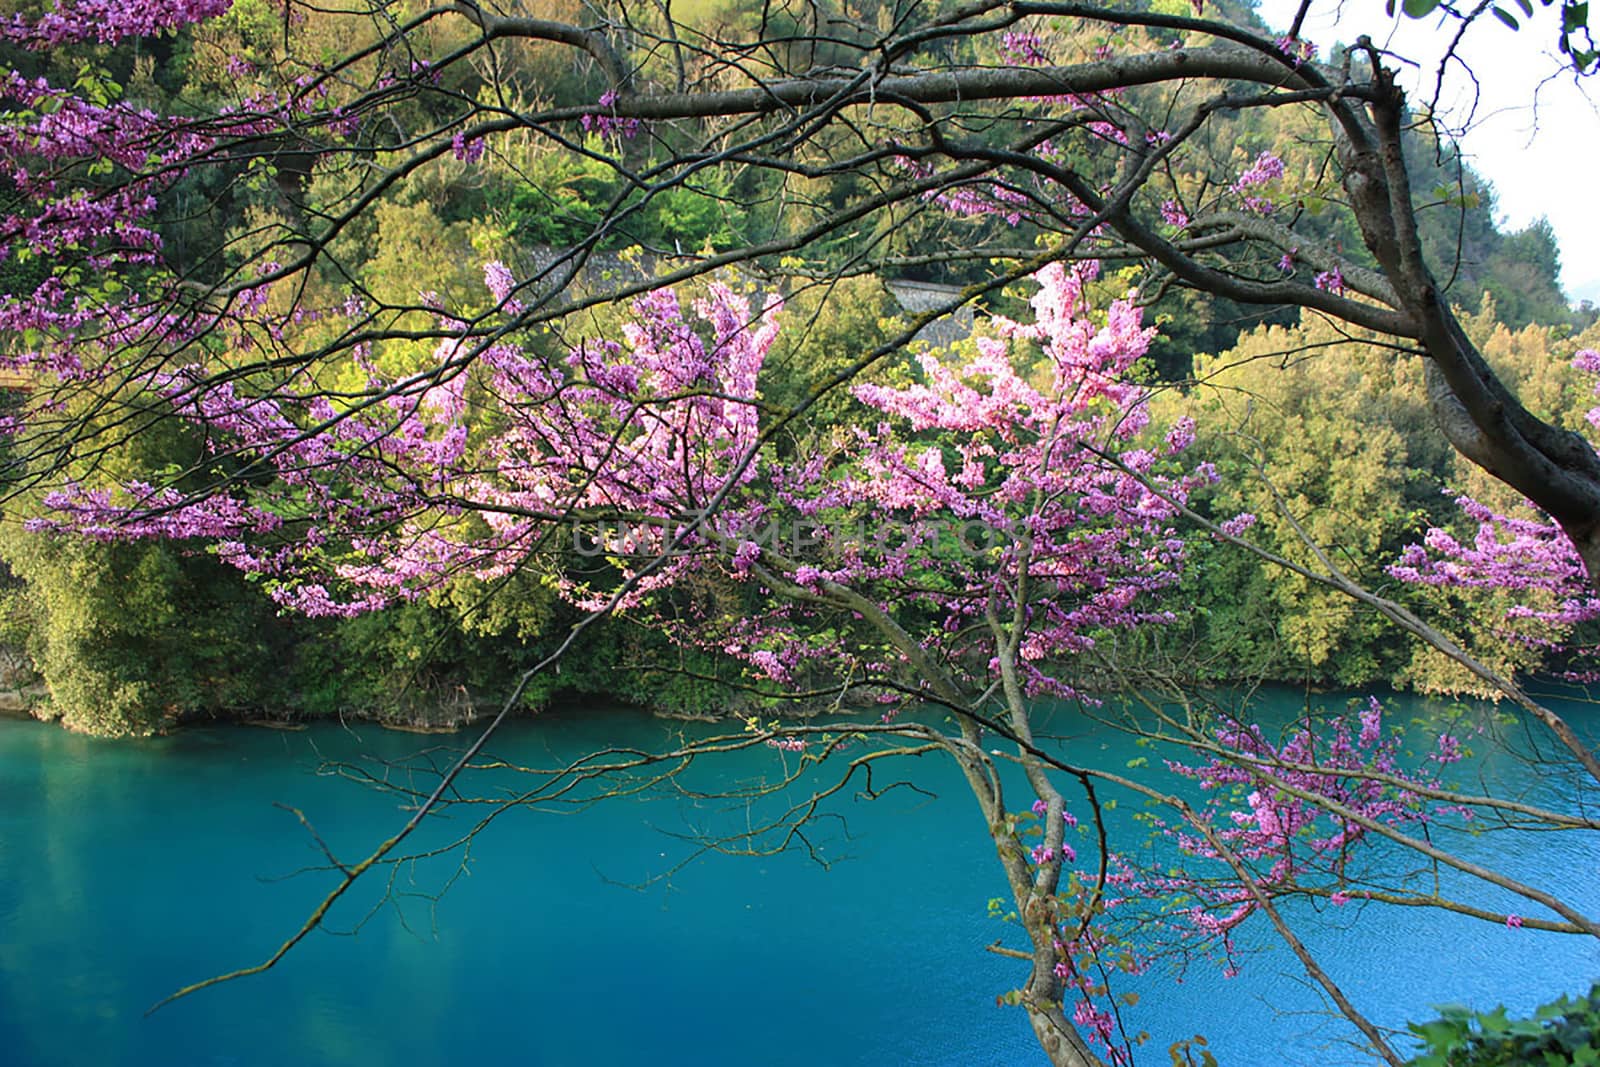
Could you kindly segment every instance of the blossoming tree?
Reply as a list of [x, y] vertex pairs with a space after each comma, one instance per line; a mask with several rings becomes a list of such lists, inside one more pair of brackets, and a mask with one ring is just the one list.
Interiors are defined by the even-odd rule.
[[[1070, 665], [1110, 633], [1165, 619], [1157, 596], [1182, 568], [1183, 545], [1171, 526], [1192, 487], [1209, 473], [1179, 467], [1194, 428], [1183, 423], [1157, 435], [1146, 425], [1145, 390], [1125, 378], [1154, 333], [1125, 298], [1096, 314], [1085, 293], [1095, 271], [1051, 266], [1040, 273], [1029, 324], [998, 318], [965, 359], [925, 352], [918, 385], [854, 387], [869, 418], [803, 460], [784, 462], [763, 438], [758, 395], [763, 360], [781, 331], [781, 305], [714, 283], [694, 301], [664, 289], [636, 300], [619, 339], [579, 338], [552, 349], [503, 341], [448, 378], [430, 373], [387, 381], [370, 359], [360, 365], [384, 403], [337, 420], [326, 390], [256, 396], [208, 387], [199, 367], [151, 381], [151, 389], [219, 453], [273, 474], [197, 500], [138, 481], [61, 489], [34, 525], [41, 534], [212, 541], [224, 561], [270, 580], [278, 602], [308, 614], [354, 614], [425, 593], [466, 572], [489, 582], [515, 568], [543, 568], [571, 601], [594, 613], [624, 611], [673, 627], [660, 606], [687, 577], [710, 570], [762, 590], [761, 608], [740, 616], [701, 614], [674, 633], [743, 662], [776, 696], [822, 676], [882, 702], [882, 719], [850, 728], [751, 724], [751, 742], [858, 770], [897, 752], [943, 750], [961, 767], [993, 838], [1026, 942], [1027, 979], [1013, 995], [1054, 1063], [1125, 1062], [1138, 1038], [1121, 1030], [1103, 960], [1139, 968], [1152, 950], [1119, 934], [1118, 918], [1181, 896], [1197, 901], [1162, 921], [1178, 951], [1213, 943], [1230, 960], [1233, 930], [1257, 912], [1268, 914], [1325, 988], [1391, 1063], [1398, 1057], [1309, 955], [1282, 916], [1285, 898], [1422, 900], [1493, 919], [1485, 910], [1362, 878], [1360, 847], [1375, 838], [1453, 858], [1403, 831], [1432, 815], [1499, 803], [1444, 791], [1434, 773], [1401, 767], [1375, 702], [1359, 726], [1304, 724], [1282, 745], [1250, 726], [1159, 718], [1202, 762], [1171, 765], [1217, 795], [1200, 808], [1165, 787], [1076, 763], [1033, 735], [1040, 700], [1076, 694]], [[1171, 810], [1172, 845], [1196, 866], [1143, 872], [1108, 848], [1094, 786], [1127, 788]], [[1583, 915], [1532, 888], [1490, 874], [1491, 883], [1527, 893], [1556, 911], [1547, 928], [1593, 932]], [[1024, 774], [1022, 801], [1012, 801], [985, 734], [1007, 743]], [[580, 576], [554, 542], [576, 528], [584, 554], [608, 560], [606, 574]], [[932, 703], [955, 714], [951, 731], [901, 713], [907, 702]], [[488, 265], [486, 286], [504, 303], [515, 281], [501, 264]], [[1099, 828], [1097, 856], [1084, 852], [1073, 807]], [[442, 367], [459, 358], [459, 342], [448, 338], [430, 354]], [[1455, 739], [1444, 737], [1436, 762], [1453, 761]], [[1084, 794], [1069, 806], [1063, 778]]]
[[[1314, 46], [1294, 33], [1274, 41], [1213, 18], [1062, 3], [979, 3], [947, 17], [920, 11], [885, 29], [844, 5], [835, 20], [849, 32], [792, 26], [771, 14], [694, 23], [624, 5], [596, 25], [508, 14], [476, 2], [393, 8], [372, 19], [215, 1], [145, 3], [73, 0], [36, 19], [14, 17], [3, 39], [16, 55], [181, 31], [193, 35], [219, 94], [199, 113], [162, 114], [122, 99], [121, 87], [89, 64], [73, 90], [13, 70], [6, 83], [8, 180], [15, 193], [0, 228], [9, 257], [51, 261], [33, 288], [3, 308], [7, 327], [27, 337], [12, 365], [69, 370], [96, 348], [182, 349], [236, 319], [262, 282], [357, 276], [357, 231], [388, 197], [449, 165], [481, 166], [522, 137], [595, 161], [619, 180], [609, 203], [589, 204], [571, 250], [529, 280], [518, 321], [532, 327], [567, 314], [563, 285], [596, 249], [666, 215], [668, 233], [711, 238], [715, 226], [681, 229], [682, 214], [695, 198], [736, 206], [748, 240], [721, 239], [720, 255], [681, 263], [675, 275], [686, 278], [729, 262], [800, 258], [873, 229], [891, 235], [938, 205], [999, 221], [972, 247], [939, 253], [930, 263], [962, 263], [1020, 251], [1001, 231], [1018, 223], [1054, 257], [1143, 261], [1150, 293], [1175, 285], [1250, 304], [1300, 306], [1394, 336], [1424, 354], [1439, 428], [1464, 453], [1534, 500], [1564, 529], [1592, 576], [1600, 564], [1600, 469], [1587, 445], [1531, 416], [1467, 341], [1422, 246], [1403, 137], [1407, 105], [1376, 48], [1357, 49], [1343, 70], [1318, 65]], [[206, 173], [234, 199], [275, 184], [286, 198], [229, 241], [198, 250], [203, 264], [158, 264], [160, 197], [202, 184]], [[1224, 152], [1220, 170], [1207, 142], [1235, 112], [1298, 114], [1332, 143], [1339, 191], [1325, 187], [1320, 163], [1285, 170], [1281, 159]], [[417, 302], [367, 302], [361, 321], [326, 340], [328, 355], [413, 326]], [[568, 56], [593, 96], [541, 105], [526, 80]], [[1375, 268], [1364, 266], [1318, 232], [1316, 216], [1342, 200]], [[918, 264], [890, 239], [855, 251], [854, 270]], [[533, 184], [520, 195], [559, 213], [571, 200], [555, 186]], [[820, 201], [796, 184], [849, 178]], [[265, 362], [278, 368], [314, 354], [280, 352]], [[969, 133], [968, 106], [984, 113], [981, 133]], [[1187, 87], [1209, 82], [1220, 95], [1202, 98]], [[494, 342], [475, 326], [471, 347]]]
[[[290, 43], [273, 52], [254, 12], [219, 1], [80, 0], [0, 27], [9, 48], [33, 53], [181, 30], [214, 57], [233, 98], [198, 112], [137, 107], [90, 64], [71, 91], [14, 67], [6, 81], [4, 253], [30, 283], [0, 299], [7, 368], [33, 387], [13, 437], [27, 477], [49, 483], [39, 534], [204, 541], [288, 608], [314, 615], [360, 614], [468, 575], [488, 581], [534, 569], [589, 614], [632, 611], [743, 664], [776, 696], [824, 673], [885, 701], [881, 718], [854, 729], [752, 726], [750, 742], [864, 769], [885, 753], [941, 750], [958, 763], [985, 818], [1025, 939], [1026, 980], [1015, 994], [1052, 1063], [1086, 1064], [1130, 1054], [1094, 965], [1113, 945], [1112, 917], [1134, 900], [1193, 895], [1176, 928], [1223, 943], [1251, 915], [1264, 914], [1382, 1059], [1400, 1057], [1313, 960], [1285, 917], [1286, 898], [1367, 895], [1594, 936], [1594, 922], [1547, 892], [1460, 861], [1407, 829], [1442, 810], [1510, 810], [1566, 830], [1593, 831], [1593, 820], [1443, 789], [1432, 771], [1402, 768], [1370, 708], [1358, 726], [1303, 724], [1277, 743], [1247, 725], [1157, 714], [1192, 755], [1172, 768], [1227, 796], [1207, 808], [1162, 785], [1078, 763], [1033, 735], [1039, 700], [1078, 695], [1072, 665], [1117, 631], [1163, 620], [1158, 594], [1181, 568], [1188, 494], [1209, 472], [1182, 468], [1193, 426], [1153, 431], [1129, 371], [1153, 338], [1133, 297], [1093, 306], [1097, 259], [1146, 264], [1145, 290], [1182, 285], [1245, 303], [1290, 303], [1398, 336], [1426, 357], [1444, 430], [1457, 445], [1549, 510], [1593, 579], [1600, 553], [1600, 459], [1525, 411], [1466, 341], [1421, 254], [1400, 140], [1404, 102], [1374, 49], [1363, 72], [1318, 67], [1303, 40], [1269, 41], [1216, 20], [1067, 3], [981, 4], [879, 24], [844, 10], [841, 31], [692, 26], [620, 5], [600, 27], [506, 13], [478, 3], [375, 7], [357, 35], [325, 39], [314, 58], [293, 45], [313, 19], [290, 3], [268, 24]], [[722, 267], [813, 276], [987, 260], [1005, 260], [949, 304], [1034, 276], [1028, 321], [996, 317], [964, 356], [923, 352], [911, 385], [863, 380], [935, 314], [823, 376], [788, 411], [763, 411], [762, 366], [782, 327], [779, 298], [749, 299]], [[581, 180], [514, 183], [507, 196], [584, 225], [542, 268], [518, 272], [492, 256], [471, 293], [437, 261], [438, 286], [399, 296], [364, 269], [363, 228], [431, 180], [467, 190], [490, 164], [532, 170], [529, 139], [600, 166], [619, 183], [588, 215], [562, 196]], [[1308, 108], [1332, 131], [1343, 189], [1377, 270], [1300, 231], [1316, 180], [1262, 151], [1209, 168], [1202, 133], [1229, 110]], [[1421, 892], [1352, 885], [1351, 852], [1376, 838], [1456, 866], [1549, 912], [1526, 920]], [[1137, 872], [1106, 843], [1095, 785], [1129, 789], [1167, 809], [1176, 847], [1222, 874]], [[235, 197], [278, 189], [187, 263], [165, 254], [166, 206], [210, 180]], [[122, 476], [97, 460], [151, 418], [181, 419], [204, 445], [195, 470]], [[651, 221], [675, 237], [656, 274], [598, 292], [579, 273], [596, 251]], [[657, 608], [707, 572], [766, 593], [758, 609], [670, 623]], [[579, 101], [542, 102], [507, 49], [573, 49], [594, 92]], [[778, 436], [827, 390], [849, 388], [865, 414], [800, 454], [780, 452]], [[895, 244], [897, 230], [965, 217], [984, 239], [934, 253]], [[345, 873], [332, 898], [387, 856], [440, 801], [478, 742], [394, 838]], [[731, 213], [744, 196], [751, 233], [727, 242], [692, 209]], [[1098, 837], [1098, 857], [1078, 856], [1064, 782]], [[899, 701], [929, 702], [953, 713], [949, 730], [900, 714]], [[629, 309], [616, 330], [584, 330], [582, 315], [619, 301]], [[564, 540], [576, 526], [598, 567], [576, 568]], [[1009, 800], [998, 760], [1021, 768], [1023, 800]], [[1050, 19], [1087, 19], [1091, 34], [1059, 33]], [[1212, 80], [1217, 97], [1191, 101], [1193, 80]], [[703, 254], [682, 255], [681, 233], [702, 237]], [[1240, 539], [1244, 523], [1212, 526], [1215, 536]], [[320, 31], [353, 25], [321, 12]], [[854, 754], [862, 736], [891, 747]]]
[[[587, 610], [648, 612], [686, 574], [709, 567], [770, 590], [772, 607], [749, 617], [698, 619], [694, 635], [783, 688], [823, 658], [828, 673], [964, 713], [953, 736], [914, 723], [892, 729], [948, 750], [963, 768], [995, 836], [1033, 947], [1025, 1001], [1041, 1039], [1059, 1062], [1087, 1062], [1087, 1047], [1061, 1014], [1076, 939], [1064, 940], [1054, 901], [1068, 855], [1063, 799], [1033, 752], [1029, 705], [1038, 698], [1074, 692], [1061, 666], [1101, 633], [1161, 619], [1151, 595], [1175, 576], [1183, 546], [1167, 525], [1193, 477], [1161, 473], [1193, 435], [1176, 426], [1158, 452], [1129, 443], [1146, 430], [1142, 390], [1123, 378], [1152, 336], [1130, 302], [1117, 300], [1097, 322], [1084, 291], [1092, 268], [1043, 270], [1030, 325], [1001, 320], [965, 363], [922, 357], [924, 383], [901, 389], [861, 384], [855, 395], [881, 418], [842, 435], [835, 448], [779, 464], [760, 435], [758, 372], [778, 329], [778, 301], [750, 302], [719, 282], [689, 308], [669, 289], [638, 298], [619, 339], [579, 339], [556, 358], [507, 341], [479, 353], [471, 370], [384, 383], [367, 363], [384, 404], [338, 420], [325, 392], [248, 397], [231, 388], [201, 388], [203, 369], [184, 369], [150, 383], [222, 453], [272, 469], [272, 482], [194, 501], [139, 481], [95, 488], [72, 486], [46, 498], [55, 516], [35, 520], [35, 529], [92, 536], [209, 539], [225, 561], [270, 579], [279, 602], [310, 614], [351, 614], [424, 593], [466, 571], [487, 581], [516, 568], [554, 566], [551, 542], [580, 520], [615, 566], [607, 585], [554, 573], [566, 596]], [[1048, 822], [1041, 845], [1023, 850], [977, 716], [995, 693]], [[497, 263], [485, 273], [496, 300], [507, 303], [512, 280]], [[460, 342], [447, 338], [432, 355], [443, 366], [457, 359]], [[773, 743], [805, 752], [804, 730]]]

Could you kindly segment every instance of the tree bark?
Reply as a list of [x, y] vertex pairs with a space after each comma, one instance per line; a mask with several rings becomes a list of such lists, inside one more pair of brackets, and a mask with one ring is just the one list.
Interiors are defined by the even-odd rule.
[[1400, 138], [1405, 112], [1403, 93], [1373, 55], [1374, 82], [1378, 92], [1364, 117], [1347, 104], [1338, 144], [1344, 169], [1343, 180], [1365, 243], [1392, 284], [1399, 307], [1415, 324], [1415, 333], [1426, 353], [1427, 391], [1431, 410], [1442, 433], [1457, 451], [1548, 513], [1570, 538], [1584, 564], [1592, 585], [1600, 591], [1600, 456], [1582, 436], [1536, 418], [1496, 376], [1445, 301], [1423, 257]]

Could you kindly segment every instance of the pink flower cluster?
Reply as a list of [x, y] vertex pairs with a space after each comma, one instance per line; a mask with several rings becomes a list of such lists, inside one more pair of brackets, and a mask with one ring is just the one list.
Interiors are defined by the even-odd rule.
[[[555, 357], [503, 340], [481, 340], [443, 312], [434, 360], [409, 377], [384, 376], [358, 348], [371, 399], [336, 407], [307, 380], [257, 395], [199, 365], [152, 383], [217, 449], [274, 475], [270, 483], [190, 500], [144, 484], [64, 490], [46, 527], [96, 536], [209, 538], [227, 562], [265, 576], [281, 604], [316, 614], [351, 614], [422, 594], [460, 575], [497, 578], [572, 535], [558, 523], [575, 514], [613, 517], [588, 531], [618, 576], [637, 580], [623, 606], [639, 607], [695, 569], [713, 565], [744, 581], [782, 580], [818, 594], [836, 583], [860, 591], [892, 613], [915, 612], [928, 649], [982, 678], [997, 670], [976, 626], [1024, 571], [1031, 591], [1021, 667], [1032, 692], [1070, 693], [1055, 666], [1106, 631], [1166, 620], [1153, 595], [1174, 581], [1184, 558], [1171, 504], [1210, 474], [1166, 470], [1194, 438], [1192, 425], [1175, 426], [1157, 451], [1134, 442], [1148, 421], [1144, 389], [1125, 380], [1153, 337], [1131, 300], [1091, 309], [1085, 291], [1094, 267], [1042, 271], [1030, 323], [998, 320], [968, 361], [925, 355], [920, 385], [856, 387], [855, 397], [876, 414], [839, 447], [787, 466], [759, 451], [758, 372], [779, 331], [778, 300], [752, 301], [717, 283], [692, 302], [667, 289], [640, 296], [618, 337], [577, 340]], [[736, 657], [773, 684], [787, 684], [813, 659], [854, 662], [852, 644], [838, 630], [810, 629], [806, 606], [780, 602], [758, 618], [685, 620], [680, 637]], [[500, 316], [517, 314], [516, 278], [503, 263], [488, 263], [483, 278]], [[555, 578], [564, 595], [583, 608], [608, 603], [614, 587], [567, 575]], [[854, 522], [863, 535], [784, 540], [795, 523]], [[247, 291], [238, 314], [267, 315], [266, 282]], [[873, 678], [905, 670], [895, 656], [879, 656], [860, 670]], [[1019, 374], [1021, 360], [1046, 367], [1045, 376]], [[361, 321], [368, 312], [356, 301], [342, 312]], [[927, 432], [953, 443], [949, 455]]]
[[463, 131], [457, 130], [452, 137], [452, 154], [456, 160], [468, 163], [477, 163], [483, 156], [485, 149], [485, 142], [480, 136], [468, 139]]
[[579, 121], [581, 128], [607, 138], [618, 139], [630, 139], [636, 136], [641, 127], [640, 120], [632, 117], [620, 117], [615, 114], [615, 105], [619, 94], [614, 90], [608, 90], [598, 98], [597, 103], [602, 110], [583, 114]]
[[[1470, 497], [1460, 496], [1455, 501], [1463, 516], [1477, 527], [1469, 538], [1436, 526], [1427, 530], [1421, 542], [1407, 546], [1387, 572], [1405, 582], [1459, 590], [1498, 590], [1518, 595], [1523, 601], [1507, 612], [1507, 623], [1514, 635], [1554, 653], [1570, 677], [1588, 679], [1594, 672], [1577, 666], [1581, 659], [1592, 659], [1597, 649], [1569, 640], [1575, 628], [1600, 618], [1600, 597], [1596, 596], [1583, 562], [1567, 536], [1554, 521], [1530, 508], [1522, 515], [1504, 514]], [[1600, 351], [1582, 350], [1572, 359], [1572, 367], [1582, 373], [1600, 377]], [[1600, 425], [1599, 406], [1585, 416], [1590, 425]], [[1593, 390], [1600, 397], [1599, 380]]]
[[32, 20], [18, 13], [7, 21], [0, 21], [0, 37], [12, 43], [39, 50], [84, 42], [111, 44], [130, 38], [151, 36], [227, 14], [234, 0], [57, 0], [52, 10]]
[[[1451, 806], [1430, 806], [1419, 791], [1438, 786], [1436, 769], [1461, 757], [1456, 739], [1447, 733], [1439, 738], [1439, 752], [1419, 769], [1401, 767], [1399, 733], [1385, 735], [1382, 704], [1370, 697], [1352, 722], [1342, 715], [1320, 724], [1308, 718], [1275, 744], [1260, 726], [1228, 721], [1215, 731], [1217, 753], [1198, 767], [1168, 760], [1169, 770], [1195, 780], [1212, 795], [1202, 818], [1230, 851], [1253, 866], [1252, 879], [1269, 896], [1326, 893], [1335, 904], [1344, 904], [1353, 894], [1347, 882], [1357, 876], [1356, 849], [1370, 839], [1370, 825], [1403, 826], [1447, 814], [1470, 818], [1472, 812]], [[1181, 825], [1167, 830], [1186, 855], [1217, 862], [1222, 874], [1203, 877], [1193, 870], [1153, 877], [1144, 884], [1146, 893], [1186, 893], [1197, 900], [1186, 913], [1197, 932], [1228, 944], [1232, 932], [1261, 906], [1253, 891], [1235, 876], [1205, 836]]]
[[[847, 467], [829, 479], [789, 491], [796, 507], [864, 510], [876, 516], [897, 518], [908, 531], [953, 521], [981, 531], [1004, 531], [980, 566], [938, 563], [937, 546], [911, 538], [893, 545], [846, 545], [826, 575], [834, 580], [900, 583], [920, 589], [916, 599], [943, 619], [931, 639], [946, 657], [986, 675], [995, 668], [972, 634], [1002, 591], [1025, 569], [1039, 597], [1020, 649], [1028, 685], [1035, 692], [1068, 693], [1072, 688], [1050, 669], [1064, 656], [1093, 647], [1093, 632], [1163, 621], [1168, 617], [1149, 603], [1152, 595], [1176, 578], [1183, 556], [1182, 541], [1166, 526], [1175, 509], [1144, 482], [1151, 477], [1173, 499], [1183, 499], [1196, 475], [1165, 476], [1156, 469], [1161, 456], [1126, 443], [1148, 424], [1144, 391], [1124, 377], [1154, 336], [1131, 301], [1115, 301], [1100, 319], [1091, 313], [1083, 291], [1093, 266], [1070, 270], [1056, 264], [1039, 273], [1031, 324], [995, 319], [993, 336], [978, 339], [976, 357], [956, 364], [927, 353], [920, 359], [923, 383], [900, 388], [861, 384], [851, 392], [890, 419], [875, 432], [858, 431]], [[1037, 347], [1050, 377], [1038, 383], [1019, 374], [1014, 350]], [[1180, 425], [1166, 441], [1168, 454], [1180, 452], [1193, 435]], [[917, 442], [929, 431], [952, 447]], [[1120, 453], [1122, 467], [1101, 457]]]
[[1316, 45], [1308, 40], [1286, 36], [1277, 39], [1276, 44], [1279, 51], [1290, 59], [1296, 68], [1314, 59], [1318, 50]]
[[1246, 210], [1259, 215], [1270, 215], [1276, 208], [1275, 202], [1260, 191], [1265, 186], [1282, 178], [1285, 172], [1283, 161], [1273, 153], [1265, 151], [1260, 153], [1248, 168], [1240, 174], [1231, 187], [1234, 193], [1240, 196]]
[[1009, 31], [1002, 37], [1001, 52], [1012, 62], [1020, 65], [1033, 66], [1048, 65], [1049, 57], [1044, 49], [1042, 40], [1038, 33], [1030, 31]]

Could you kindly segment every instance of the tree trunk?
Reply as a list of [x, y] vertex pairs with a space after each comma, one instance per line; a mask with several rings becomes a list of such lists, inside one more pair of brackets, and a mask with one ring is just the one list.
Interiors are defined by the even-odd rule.
[[1043, 1005], [1028, 1004], [1029, 1020], [1038, 1041], [1054, 1067], [1103, 1067], [1102, 1061], [1087, 1047], [1073, 1025], [1065, 1016], [1058, 1000], [1052, 1009]]
[[1006, 876], [1018, 917], [1029, 937], [1030, 974], [1022, 989], [1022, 1002], [1038, 1042], [1053, 1067], [1105, 1067], [1063, 1011], [1065, 983], [1055, 970], [1061, 959], [1054, 891], [1041, 892], [1021, 845], [1008, 822], [999, 777], [978, 742], [977, 732], [966, 722], [961, 738], [949, 738], [945, 748], [960, 766], [981, 809]]
[[1600, 592], [1600, 457], [1584, 437], [1535, 417], [1495, 375], [1451, 311], [1423, 257], [1400, 137], [1405, 117], [1404, 96], [1374, 54], [1374, 84], [1380, 91], [1365, 115], [1345, 104], [1338, 142], [1344, 183], [1365, 242], [1391, 282], [1400, 308], [1412, 322], [1411, 333], [1425, 349], [1429, 404], [1442, 433], [1456, 450], [1547, 512], [1570, 538], [1584, 564], [1592, 586]]

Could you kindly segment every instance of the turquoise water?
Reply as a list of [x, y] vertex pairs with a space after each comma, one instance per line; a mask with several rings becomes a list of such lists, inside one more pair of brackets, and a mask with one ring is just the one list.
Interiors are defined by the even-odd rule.
[[[729, 832], [753, 818], [745, 805], [661, 789], [590, 805], [551, 803], [509, 811], [476, 840], [470, 852], [389, 869], [335, 908], [328, 923], [270, 973], [208, 990], [147, 1016], [146, 1008], [185, 982], [260, 961], [296, 928], [332, 881], [327, 870], [284, 876], [327, 862], [290, 807], [299, 810], [341, 860], [354, 861], [406, 820], [405, 798], [323, 771], [325, 761], [352, 761], [377, 773], [441, 739], [324, 725], [298, 734], [219, 726], [146, 742], [97, 742], [29, 722], [0, 721], [0, 1063], [23, 1066], [199, 1064], [832, 1065], [1008, 1065], [1040, 1062], [1023, 1015], [994, 1001], [1020, 981], [1020, 965], [982, 950], [1009, 931], [985, 910], [1004, 889], [978, 815], [953, 769], [929, 755], [876, 782], [910, 782], [871, 801], [845, 790], [811, 836], [826, 866], [798, 850], [767, 857], [708, 855], [673, 871], [695, 852], [694, 834]], [[1399, 1025], [1448, 1000], [1527, 1007], [1600, 978], [1600, 944], [1418, 911], [1350, 907], [1324, 916], [1307, 939], [1337, 980], [1383, 1024]], [[1140, 1062], [1165, 1064], [1171, 1041], [1204, 1032], [1223, 1064], [1361, 1062], [1296, 965], [1264, 929], [1247, 932], [1242, 976], [1229, 980], [1203, 962], [1176, 977], [1164, 967], [1130, 982], [1142, 998], [1127, 1022], [1154, 1035]], [[711, 729], [598, 710], [510, 724], [491, 747], [519, 764], [550, 766], [605, 745], [657, 746]], [[1519, 840], [1490, 835], [1450, 841], [1451, 846], [1552, 882], [1592, 913], [1600, 913], [1600, 843], [1571, 834]], [[706, 761], [681, 782], [686, 790], [725, 791], [774, 774], [785, 757], [767, 748]], [[1077, 759], [1119, 767], [1141, 754], [1126, 737], [1063, 712], [1053, 724]], [[1495, 757], [1466, 768], [1545, 801], [1571, 799], [1570, 783], [1518, 760]], [[442, 845], [487, 811], [458, 805], [414, 843]], [[464, 783], [467, 792], [492, 796], [525, 780], [487, 771]], [[391, 768], [391, 781], [423, 783]], [[802, 781], [786, 797], [810, 795]]]

